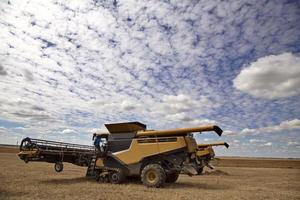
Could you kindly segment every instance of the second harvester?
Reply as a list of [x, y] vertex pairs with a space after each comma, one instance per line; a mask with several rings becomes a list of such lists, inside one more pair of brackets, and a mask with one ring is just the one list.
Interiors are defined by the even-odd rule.
[[196, 153], [197, 159], [199, 163], [198, 167], [197, 165], [197, 170], [198, 174], [200, 174], [202, 173], [205, 166], [209, 167], [211, 169], [215, 168], [209, 162], [215, 158], [215, 154], [213, 148], [211, 147], [216, 146], [225, 146], [227, 149], [229, 146], [229, 144], [225, 142], [217, 142], [219, 143], [202, 144], [198, 144], [198, 148]]

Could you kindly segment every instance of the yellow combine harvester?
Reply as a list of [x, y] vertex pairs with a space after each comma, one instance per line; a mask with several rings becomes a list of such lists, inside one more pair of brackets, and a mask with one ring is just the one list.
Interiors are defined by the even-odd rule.
[[[89, 146], [81, 150], [76, 146], [73, 148], [63, 148], [63, 144], [59, 145], [49, 146], [45, 143], [39, 144], [37, 139], [35, 143], [31, 138], [31, 142], [22, 146], [19, 157], [25, 161], [43, 161], [55, 163], [59, 166], [64, 161], [84, 166], [88, 163], [87, 176], [94, 176], [99, 182], [122, 183], [128, 177], [136, 176], [140, 177], [143, 184], [149, 187], [161, 187], [167, 182], [176, 182], [180, 172], [184, 172], [190, 175], [196, 175], [198, 167], [201, 162], [197, 154], [199, 148], [192, 134], [197, 132], [214, 131], [221, 137], [222, 131], [218, 126], [212, 125], [189, 128], [185, 128], [165, 130], [147, 130], [144, 124], [137, 122], [129, 122], [127, 123], [106, 124], [109, 133], [102, 133], [95, 135], [95, 140], [102, 141], [100, 145], [96, 145], [97, 150], [91, 152]], [[30, 153], [34, 149], [34, 153]], [[90, 156], [92, 152], [95, 154]], [[61, 152], [58, 151], [61, 147]]]
[[108, 138], [106, 151], [98, 156], [96, 160], [95, 166], [92, 166], [98, 180], [102, 182], [121, 183], [129, 176], [139, 176], [144, 185], [151, 187], [161, 187], [167, 182], [175, 182], [182, 171], [190, 175], [196, 175], [198, 162], [196, 154], [198, 147], [192, 133], [208, 131], [215, 131], [220, 137], [222, 130], [217, 126], [212, 125], [189, 128], [185, 128], [165, 130], [147, 130], [144, 124], [137, 122], [129, 123], [105, 124], [110, 134], [100, 134], [97, 136], [104, 139]]
[[215, 168], [210, 164], [210, 161], [214, 159], [215, 155], [214, 151], [212, 147], [215, 146], [225, 146], [227, 149], [229, 146], [229, 144], [225, 142], [219, 142], [217, 143], [203, 144], [199, 144], [197, 145], [198, 147], [196, 154], [197, 158], [198, 158], [199, 164], [197, 167], [197, 171], [199, 175], [200, 174], [202, 173], [205, 166], [209, 167], [211, 169]]

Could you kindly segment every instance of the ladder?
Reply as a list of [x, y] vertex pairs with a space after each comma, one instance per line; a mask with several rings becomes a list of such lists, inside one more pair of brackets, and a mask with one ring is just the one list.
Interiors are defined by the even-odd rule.
[[96, 175], [96, 169], [95, 171], [97, 156], [95, 155], [94, 154], [91, 158], [91, 160], [88, 166], [86, 174], [86, 177], [95, 177]]

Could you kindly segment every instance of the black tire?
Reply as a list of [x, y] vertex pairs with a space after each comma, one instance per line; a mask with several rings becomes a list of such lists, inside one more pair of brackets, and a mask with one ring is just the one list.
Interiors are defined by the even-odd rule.
[[109, 182], [109, 178], [106, 176], [99, 176], [98, 180], [96, 180], [100, 183], [108, 183]]
[[165, 184], [166, 180], [166, 174], [163, 168], [158, 164], [149, 164], [143, 168], [141, 175], [141, 179], [144, 185], [148, 187], [153, 187], [157, 188], [161, 187]]
[[167, 174], [166, 179], [166, 183], [173, 183], [177, 181], [179, 176], [179, 172], [174, 172], [170, 174]]
[[60, 172], [63, 171], [63, 163], [61, 162], [56, 162], [54, 166], [54, 168], [56, 172]]
[[100, 174], [100, 170], [95, 170], [94, 172], [94, 176], [97, 182], [99, 181]]
[[109, 181], [107, 177], [100, 176], [98, 182], [101, 183], [109, 183]]
[[125, 176], [124, 172], [120, 169], [116, 169], [118, 170], [112, 171], [109, 173], [109, 182], [113, 184], [120, 184], [124, 182], [126, 177]]
[[202, 174], [204, 167], [199, 167], [197, 170], [198, 175]]
[[29, 161], [29, 159], [26, 155], [23, 160], [24, 160], [25, 163], [28, 163]]

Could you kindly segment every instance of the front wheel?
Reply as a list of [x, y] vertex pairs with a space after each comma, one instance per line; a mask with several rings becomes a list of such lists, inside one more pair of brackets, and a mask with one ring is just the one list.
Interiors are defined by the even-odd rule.
[[63, 171], [63, 163], [61, 162], [56, 162], [54, 166], [54, 168], [56, 172], [60, 172]]
[[166, 174], [164, 170], [161, 165], [157, 164], [149, 164], [143, 168], [141, 175], [141, 179], [144, 185], [148, 187], [154, 187], [158, 188], [161, 187], [165, 184], [166, 180]]

